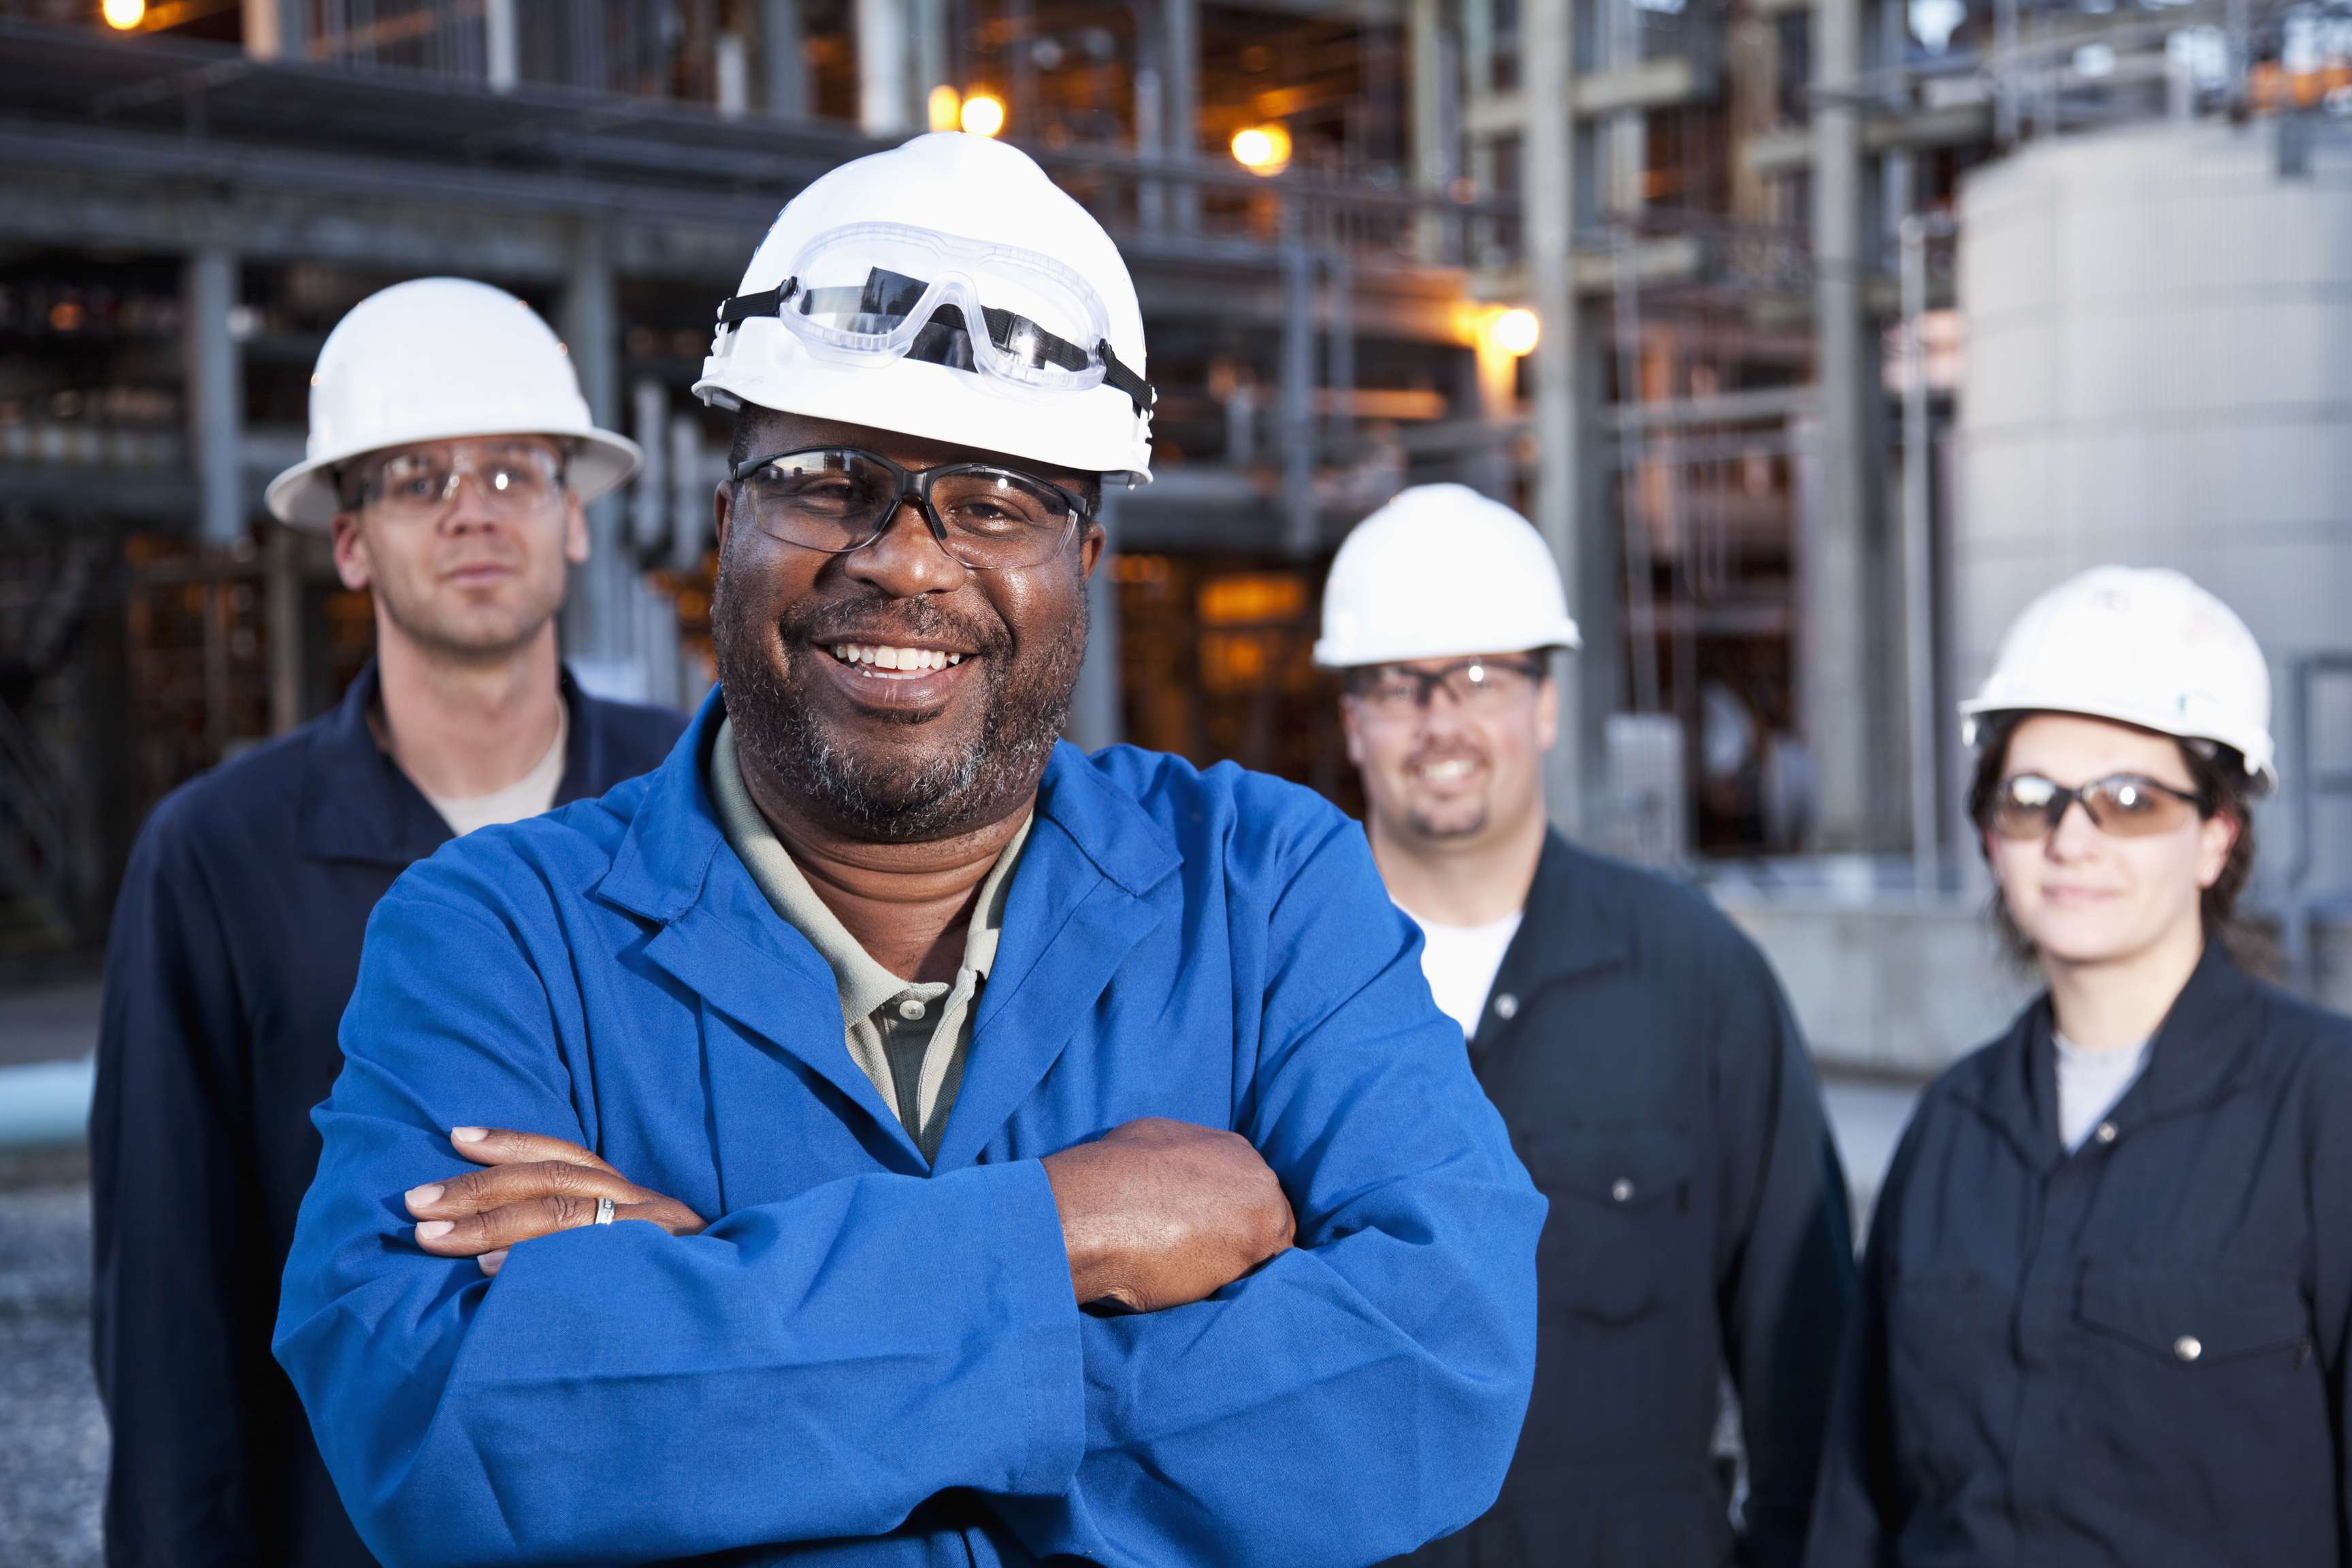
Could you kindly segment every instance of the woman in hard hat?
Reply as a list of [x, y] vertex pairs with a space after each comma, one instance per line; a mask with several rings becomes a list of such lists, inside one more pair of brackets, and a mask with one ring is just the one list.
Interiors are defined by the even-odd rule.
[[2049, 984], [2007, 1034], [1958, 1064], [1922, 1096], [1879, 1198], [1834, 1413], [1808, 1562], [1817, 1565], [1966, 1563], [2336, 1565], [2351, 1542], [2352, 1384], [2352, 1025], [2252, 979], [2233, 958], [2235, 906], [2253, 861], [2251, 803], [2275, 782], [2262, 651], [2230, 609], [2176, 573], [2106, 567], [2081, 574], [2037, 600], [2012, 628], [1984, 690], [1963, 709], [1979, 755], [1969, 803], [1996, 887], [1994, 921]]

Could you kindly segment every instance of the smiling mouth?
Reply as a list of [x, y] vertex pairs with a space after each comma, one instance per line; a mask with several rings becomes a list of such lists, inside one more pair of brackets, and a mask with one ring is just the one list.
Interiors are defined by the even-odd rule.
[[826, 645], [826, 650], [839, 662], [852, 667], [864, 676], [887, 679], [915, 679], [961, 663], [965, 655], [934, 648], [909, 647], [888, 645], [842, 644]]
[[1472, 759], [1462, 757], [1449, 757], [1416, 766], [1412, 770], [1414, 776], [1425, 782], [1435, 784], [1451, 784], [1466, 779], [1477, 770], [1479, 764]]

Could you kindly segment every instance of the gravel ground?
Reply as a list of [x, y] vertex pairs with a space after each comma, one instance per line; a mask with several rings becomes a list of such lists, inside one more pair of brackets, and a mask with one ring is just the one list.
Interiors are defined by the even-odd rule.
[[109, 1437], [89, 1373], [89, 1221], [86, 1160], [78, 1151], [0, 1154], [0, 1563], [14, 1568], [82, 1568], [100, 1563], [100, 1507]]

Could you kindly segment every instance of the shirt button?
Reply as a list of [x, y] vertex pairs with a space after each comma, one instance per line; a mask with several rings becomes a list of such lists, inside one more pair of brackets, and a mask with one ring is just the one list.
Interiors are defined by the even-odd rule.
[[1507, 1021], [1514, 1017], [1518, 1008], [1518, 1000], [1514, 994], [1506, 993], [1498, 995], [1494, 1000], [1493, 1008], [1497, 1017]]
[[2109, 1144], [2115, 1142], [2117, 1136], [2117, 1128], [2110, 1121], [2104, 1121], [2096, 1127], [2095, 1136], [2101, 1144]]
[[902, 1019], [911, 1022], [922, 1020], [926, 1013], [925, 1004], [920, 999], [908, 998], [901, 1001], [898, 1006], [898, 1015]]
[[1613, 1182], [1610, 1190], [1610, 1194], [1613, 1202], [1622, 1204], [1630, 1201], [1635, 1193], [1635, 1185], [1630, 1179], [1622, 1177]]
[[2196, 1362], [2201, 1355], [2203, 1347], [2200, 1341], [2193, 1335], [2182, 1335], [2174, 1342], [2173, 1350], [2177, 1358], [2184, 1363]]

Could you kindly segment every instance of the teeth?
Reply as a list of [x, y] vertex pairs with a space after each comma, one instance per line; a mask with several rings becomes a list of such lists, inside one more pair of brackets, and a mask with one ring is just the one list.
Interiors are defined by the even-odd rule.
[[1466, 776], [1472, 770], [1472, 765], [1466, 759], [1454, 758], [1428, 764], [1420, 770], [1423, 776], [1432, 780], [1451, 781]]
[[903, 647], [887, 645], [834, 645], [829, 650], [837, 659], [852, 665], [907, 674], [929, 673], [962, 662], [963, 655], [931, 649]]

